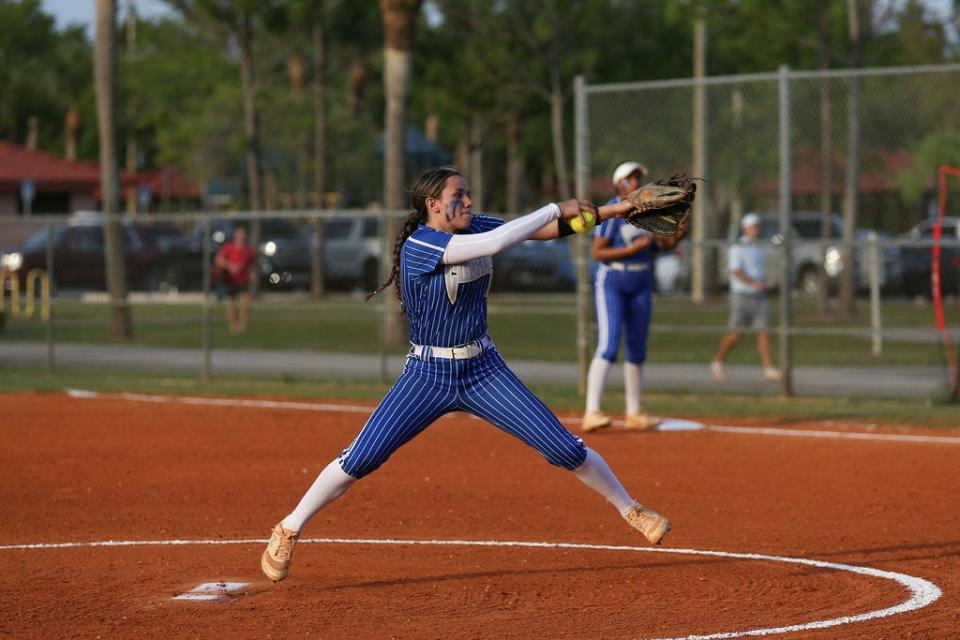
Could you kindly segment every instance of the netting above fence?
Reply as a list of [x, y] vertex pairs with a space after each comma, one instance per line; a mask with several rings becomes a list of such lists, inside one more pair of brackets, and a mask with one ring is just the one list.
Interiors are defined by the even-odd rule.
[[[891, 234], [903, 233], [935, 212], [937, 164], [960, 162], [960, 66], [787, 73], [790, 107], [790, 154], [793, 166], [791, 188], [792, 210], [842, 214], [852, 167], [856, 170], [856, 218], [859, 226]], [[702, 80], [706, 187], [709, 201], [707, 238], [727, 239], [731, 221], [747, 211], [776, 212], [779, 206], [779, 131], [778, 74], [760, 74]], [[654, 178], [693, 169], [696, 81], [686, 80], [585, 87], [589, 145], [588, 172], [593, 197], [611, 196], [610, 173], [617, 164], [629, 159], [645, 163]]]

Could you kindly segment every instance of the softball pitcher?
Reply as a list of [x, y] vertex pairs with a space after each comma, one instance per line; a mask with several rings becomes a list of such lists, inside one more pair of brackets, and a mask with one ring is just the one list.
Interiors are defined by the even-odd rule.
[[295, 508], [275, 526], [261, 560], [262, 571], [276, 582], [287, 577], [297, 539], [308, 519], [347, 490], [354, 482], [377, 469], [400, 447], [446, 413], [460, 410], [482, 418], [534, 448], [550, 463], [568, 470], [614, 505], [629, 524], [656, 545], [670, 528], [666, 518], [636, 502], [626, 491], [603, 459], [564, 427], [545, 404], [530, 392], [507, 366], [487, 332], [486, 301], [491, 279], [493, 255], [527, 239], [548, 240], [573, 233], [568, 221], [586, 209], [602, 219], [625, 215], [633, 207], [627, 202], [600, 207], [574, 200], [549, 205], [509, 222], [473, 213], [468, 182], [454, 168], [444, 167], [421, 174], [411, 191], [412, 212], [395, 244], [393, 271], [379, 291], [395, 282], [409, 325], [411, 346], [403, 372], [351, 444], [322, 471]]
[[[581, 426], [585, 433], [609, 426], [612, 420], [601, 411], [601, 400], [609, 369], [616, 360], [621, 336], [625, 337], [624, 379], [626, 400], [626, 429], [648, 430], [657, 426], [661, 420], [641, 411], [642, 380], [652, 308], [653, 276], [653, 256], [656, 249], [672, 249], [683, 235], [667, 238], [630, 225], [621, 218], [613, 218], [603, 221], [596, 233], [592, 248], [592, 256], [599, 264], [595, 278], [595, 289], [598, 335], [598, 345], [588, 372], [586, 407]], [[607, 205], [621, 203], [626, 195], [639, 188], [647, 170], [643, 165], [632, 161], [623, 163], [616, 168], [612, 177], [617, 194]]]

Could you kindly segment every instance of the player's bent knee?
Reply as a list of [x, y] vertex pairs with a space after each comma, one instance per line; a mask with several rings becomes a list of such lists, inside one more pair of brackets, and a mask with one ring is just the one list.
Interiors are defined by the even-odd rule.
[[609, 348], [603, 351], [599, 350], [596, 352], [596, 356], [612, 364], [617, 361], [617, 349], [615, 346], [612, 350]]
[[365, 458], [358, 456], [351, 456], [348, 455], [340, 457], [339, 462], [342, 470], [348, 475], [356, 479], [360, 479], [376, 470], [385, 462], [387, 458]]
[[553, 465], [567, 470], [572, 471], [580, 467], [586, 459], [587, 455], [587, 448], [581, 441], [566, 444], [556, 451], [542, 452], [549, 463]]

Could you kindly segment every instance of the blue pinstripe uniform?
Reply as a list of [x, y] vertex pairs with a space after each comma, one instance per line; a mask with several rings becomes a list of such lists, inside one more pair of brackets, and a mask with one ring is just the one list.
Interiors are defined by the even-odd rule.
[[[652, 310], [653, 272], [653, 250], [648, 248], [625, 258], [614, 261], [600, 261], [595, 275], [595, 289], [598, 335], [597, 355], [610, 362], [616, 361], [621, 335], [625, 333], [625, 355], [628, 362], [641, 365], [646, 359], [647, 341]], [[621, 218], [611, 218], [602, 222], [596, 233], [609, 241], [609, 248], [626, 248], [647, 231], [634, 227]], [[608, 204], [618, 203], [621, 197], [615, 196]]]
[[[487, 335], [487, 315], [486, 302], [492, 274], [492, 258], [477, 258], [462, 264], [444, 265], [441, 260], [452, 234], [420, 225], [403, 244], [400, 261], [400, 280], [410, 333], [412, 348], [401, 375], [371, 416], [356, 438], [339, 458], [342, 469], [353, 478], [361, 478], [379, 467], [399, 448], [444, 414], [454, 411], [465, 411], [486, 420], [534, 448], [552, 464], [572, 470], [580, 466], [586, 458], [586, 449], [581, 439], [571, 434], [540, 399], [528, 390], [509, 368]], [[461, 347], [467, 344], [479, 350], [479, 356], [461, 359], [438, 358], [432, 355], [430, 347]], [[504, 221], [488, 216], [474, 215], [467, 233], [479, 233], [498, 228]]]

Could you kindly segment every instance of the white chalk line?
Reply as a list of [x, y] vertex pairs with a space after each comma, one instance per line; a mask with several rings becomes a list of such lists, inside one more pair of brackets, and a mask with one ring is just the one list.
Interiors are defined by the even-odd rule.
[[[553, 542], [482, 540], [432, 540], [325, 538], [300, 539], [301, 543], [380, 545], [458, 546], [589, 550], [707, 556], [730, 559], [787, 563], [847, 572], [896, 582], [908, 590], [910, 595], [907, 599], [893, 606], [864, 613], [784, 626], [655, 639], [660, 640], [708, 640], [763, 636], [826, 628], [856, 623], [915, 611], [928, 606], [941, 597], [943, 591], [935, 584], [925, 579], [901, 573], [862, 566], [795, 557], [681, 548], [669, 548]], [[266, 544], [268, 539], [225, 539], [179, 540], [114, 540], [79, 542], [0, 545], [0, 551], [106, 547], [225, 545], [243, 545]]]
[[[371, 414], [374, 408], [367, 406], [289, 401], [173, 396], [130, 393], [118, 393], [112, 394], [67, 388], [66, 393], [71, 397], [85, 399], [95, 398], [104, 399], [117, 399], [142, 402], [184, 404], [191, 405], [302, 410], [307, 411]], [[876, 441], [960, 445], [960, 437], [923, 435], [850, 432], [823, 430], [807, 430], [780, 428], [728, 426], [703, 424], [700, 430], [736, 434]], [[561, 422], [571, 425], [579, 425], [579, 418], [561, 418]], [[615, 419], [612, 425], [622, 427], [625, 422]]]

